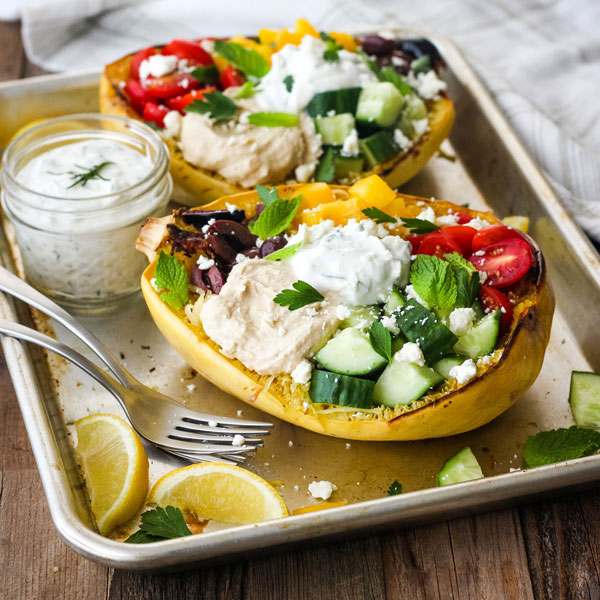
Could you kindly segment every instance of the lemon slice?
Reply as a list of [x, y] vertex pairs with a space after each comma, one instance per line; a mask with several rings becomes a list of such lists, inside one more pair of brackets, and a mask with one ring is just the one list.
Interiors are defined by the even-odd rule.
[[237, 525], [255, 523], [284, 517], [289, 515], [287, 507], [279, 494], [267, 481], [246, 469], [222, 463], [211, 462], [191, 465], [169, 472], [156, 482], [149, 494], [148, 502], [164, 507], [170, 505], [192, 514], [198, 518], [214, 520], [224, 523]]
[[506, 217], [501, 220], [508, 226], [521, 231], [524, 233], [528, 233], [529, 225], [529, 217], [523, 216], [519, 216], [515, 215]]
[[100, 534], [107, 535], [118, 525], [132, 518], [137, 513], [144, 501], [148, 490], [148, 459], [144, 448], [133, 429], [122, 418], [109, 414], [95, 414], [75, 421], [78, 440], [77, 449], [80, 456], [87, 487], [91, 501], [91, 508]]

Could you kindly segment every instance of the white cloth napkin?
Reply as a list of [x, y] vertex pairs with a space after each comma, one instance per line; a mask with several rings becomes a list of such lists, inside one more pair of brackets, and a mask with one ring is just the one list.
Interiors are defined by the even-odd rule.
[[[152, 43], [166, 42], [175, 37], [200, 37], [206, 35], [251, 34], [263, 27], [276, 28], [292, 26], [298, 16], [306, 17], [321, 29], [335, 29], [366, 24], [409, 25], [439, 31], [457, 43], [480, 74], [571, 213], [592, 238], [600, 242], [600, 8], [599, 0], [468, 0], [415, 2], [411, 0], [374, 0], [368, 1], [304, 0], [301, 5], [277, 0], [232, 0], [217, 2], [205, 0], [50, 0], [21, 0], [24, 44], [30, 60], [47, 69], [59, 71], [101, 65], [124, 54]], [[2, 0], [16, 5], [20, 0]]]

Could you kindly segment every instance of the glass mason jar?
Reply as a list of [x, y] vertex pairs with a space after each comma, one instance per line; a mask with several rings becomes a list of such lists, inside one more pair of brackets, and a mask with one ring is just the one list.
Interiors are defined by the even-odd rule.
[[61, 304], [80, 310], [93, 311], [113, 307], [139, 290], [139, 279], [146, 262], [146, 257], [135, 249], [135, 240], [145, 217], [165, 215], [172, 190], [168, 150], [157, 133], [141, 122], [126, 118], [97, 114], [78, 114], [48, 120], [24, 131], [10, 143], [4, 154], [0, 176], [2, 208], [13, 226], [25, 274], [30, 283]]

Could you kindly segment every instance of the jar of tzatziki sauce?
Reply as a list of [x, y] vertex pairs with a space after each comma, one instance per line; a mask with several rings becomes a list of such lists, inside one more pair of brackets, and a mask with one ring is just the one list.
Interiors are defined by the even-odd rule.
[[96, 114], [80, 114], [51, 119], [26, 130], [15, 138], [5, 151], [0, 176], [2, 207], [13, 227], [26, 278], [36, 287], [62, 304], [78, 309], [93, 310], [115, 306], [139, 289], [139, 279], [146, 262], [144, 255], [135, 250], [135, 239], [146, 216], [163, 216], [172, 190], [168, 151], [158, 134], [141, 122], [120, 117]]

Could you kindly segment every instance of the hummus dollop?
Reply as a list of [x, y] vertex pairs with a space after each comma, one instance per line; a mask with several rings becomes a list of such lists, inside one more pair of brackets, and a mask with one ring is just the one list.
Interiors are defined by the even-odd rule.
[[219, 295], [211, 295], [205, 301], [200, 312], [200, 318], [206, 334], [220, 346], [225, 356], [238, 359], [245, 366], [260, 374], [272, 374], [291, 373], [307, 357], [312, 357], [326, 342], [337, 327], [336, 306], [332, 298], [292, 311], [275, 303], [272, 299], [283, 289], [290, 288], [297, 279], [291, 267], [283, 262], [277, 262], [260, 259], [253, 259], [236, 264], [233, 268]]
[[[262, 111], [255, 99], [235, 100], [239, 110], [232, 119], [224, 122], [214, 122], [207, 114], [185, 113], [181, 128], [180, 148], [186, 161], [194, 165], [217, 173], [230, 182], [250, 188], [258, 184], [276, 184], [290, 178], [296, 168], [300, 167], [298, 179], [304, 181], [311, 177], [321, 151], [320, 137], [316, 132], [313, 120], [305, 114], [299, 114], [300, 124], [294, 127], [271, 127], [251, 125], [248, 121], [248, 115]], [[224, 93], [233, 98], [239, 88], [230, 88]]]

